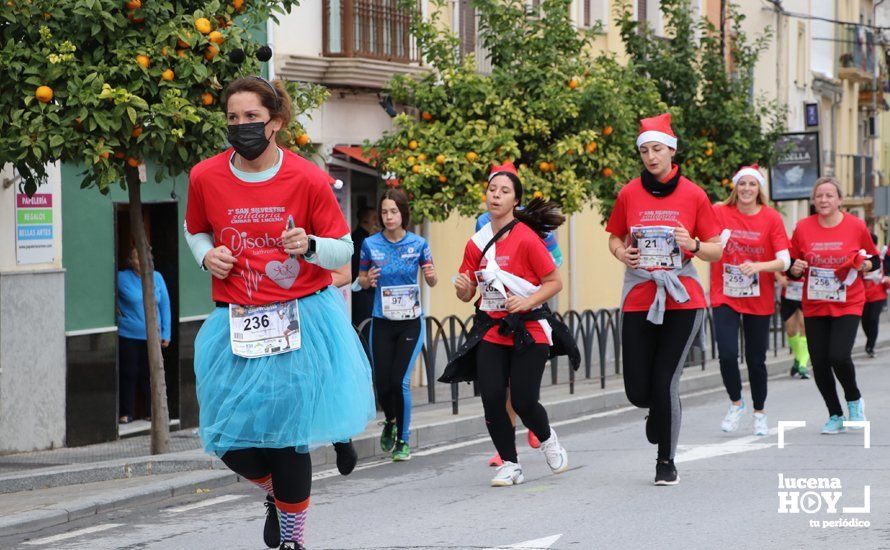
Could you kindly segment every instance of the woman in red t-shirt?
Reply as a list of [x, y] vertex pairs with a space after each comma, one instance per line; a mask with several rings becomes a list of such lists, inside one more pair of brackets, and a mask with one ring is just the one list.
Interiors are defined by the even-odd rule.
[[543, 235], [561, 225], [565, 220], [554, 204], [538, 199], [533, 199], [523, 211], [517, 210], [522, 198], [522, 186], [512, 162], [492, 168], [486, 193], [486, 205], [492, 218], [467, 244], [455, 284], [457, 298], [470, 303], [481, 289], [474, 326], [490, 326], [475, 348], [476, 378], [483, 403], [488, 432], [503, 462], [491, 482], [492, 486], [508, 486], [522, 483], [524, 479], [515, 444], [515, 429], [504, 406], [508, 393], [513, 408], [526, 426], [539, 438], [547, 462], [554, 473], [561, 473], [568, 468], [567, 454], [550, 425], [547, 413], [539, 401], [541, 379], [549, 356], [553, 328], [546, 302], [562, 290], [561, 278], [553, 260], [542, 240]]
[[764, 409], [767, 392], [767, 370], [765, 365], [771, 318], [775, 308], [773, 273], [787, 270], [790, 266], [789, 243], [783, 222], [778, 212], [768, 206], [768, 199], [765, 192], [765, 180], [757, 165], [742, 167], [732, 178], [733, 187], [729, 197], [713, 209], [721, 227], [730, 232], [721, 260], [711, 264], [710, 299], [722, 378], [731, 402], [720, 427], [724, 432], [736, 431], [747, 407], [742, 397], [742, 385], [738, 362], [740, 323], [744, 329], [745, 358], [750, 380], [754, 413], [753, 432], [759, 436], [768, 435], [769, 429]]
[[637, 144], [644, 166], [641, 177], [631, 181], [620, 190], [606, 229], [610, 233], [609, 250], [616, 258], [627, 266], [622, 295], [622, 351], [625, 389], [628, 399], [636, 406], [649, 409], [646, 425], [646, 434], [649, 441], [658, 445], [655, 485], [675, 485], [680, 481], [673, 461], [677, 445], [681, 418], [679, 380], [689, 350], [701, 327], [707, 305], [703, 289], [691, 260], [694, 256], [710, 263], [721, 258], [720, 230], [707, 195], [701, 188], [681, 175], [679, 166], [673, 163], [678, 141], [670, 126], [670, 114], [642, 120]]
[[[880, 316], [886, 304], [888, 296], [887, 289], [890, 285], [890, 279], [886, 275], [886, 265], [888, 261], [885, 248], [881, 252], [881, 268], [868, 273], [862, 278], [865, 287], [866, 301], [862, 316], [862, 327], [866, 337], [865, 352], [871, 359], [876, 356], [874, 347], [877, 341], [879, 330]], [[872, 240], [877, 247], [877, 235], [871, 233]]]
[[[837, 394], [835, 376], [843, 387], [848, 407], [849, 421], [865, 421], [864, 404], [856, 381], [854, 364], [851, 355], [865, 300], [865, 293], [861, 275], [879, 268], [878, 252], [864, 223], [861, 219], [840, 210], [843, 198], [842, 188], [835, 178], [825, 177], [816, 181], [811, 195], [817, 213], [799, 221], [792, 236], [791, 256], [795, 260], [788, 274], [795, 279], [804, 278], [804, 292], [802, 304], [814, 377], [831, 416], [822, 429], [822, 434], [835, 434], [845, 431], [843, 410]], [[856, 430], [864, 426], [850, 426]]]
[[231, 470], [266, 490], [268, 510], [263, 540], [272, 547], [302, 548], [305, 519], [308, 509], [312, 470], [309, 451], [332, 441], [345, 445], [376, 416], [369, 363], [336, 290], [331, 285], [331, 271], [348, 262], [353, 252], [349, 230], [330, 186], [331, 178], [312, 163], [276, 145], [275, 138], [290, 120], [293, 105], [279, 80], [273, 84], [258, 76], [234, 80], [224, 92], [230, 149], [201, 162], [191, 169], [185, 225], [187, 235], [213, 238], [201, 255], [202, 266], [213, 274], [212, 293], [217, 305], [196, 336], [194, 364], [200, 410], [200, 434], [206, 451], [218, 455]]

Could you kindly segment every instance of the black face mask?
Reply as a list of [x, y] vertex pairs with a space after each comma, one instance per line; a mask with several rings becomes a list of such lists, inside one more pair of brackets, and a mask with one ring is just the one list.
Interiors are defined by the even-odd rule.
[[228, 125], [228, 141], [239, 155], [245, 159], [251, 161], [259, 157], [265, 150], [268, 147], [270, 139], [265, 136], [265, 128], [268, 122], [254, 122], [256, 123], [232, 124]]

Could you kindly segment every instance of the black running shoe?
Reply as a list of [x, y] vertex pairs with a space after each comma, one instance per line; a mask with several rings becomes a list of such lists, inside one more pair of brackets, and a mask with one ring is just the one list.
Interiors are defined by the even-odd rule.
[[306, 550], [304, 546], [297, 542], [293, 542], [287, 541], [289, 542], [284, 542], [280, 545], [279, 550]]
[[657, 486], [662, 486], [677, 485], [679, 482], [679, 476], [673, 460], [673, 459], [666, 461], [658, 460], [656, 464], [656, 474], [654, 484]]
[[655, 423], [650, 414], [646, 416], [646, 426], [645, 428], [647, 440], [652, 444], [656, 445], [658, 444], [657, 431], [655, 425]]
[[333, 445], [337, 456], [336, 458], [336, 462], [339, 473], [344, 476], [349, 475], [354, 469], [357, 463], [358, 457], [355, 449], [351, 440], [346, 442], [335, 442]]
[[263, 534], [265, 544], [270, 548], [277, 548], [280, 544], [280, 530], [278, 513], [274, 498], [270, 495], [267, 495], [265, 504], [266, 508], [266, 519]]
[[873, 348], [866, 348], [865, 352], [869, 358], [875, 358], [876, 356], [875, 352]]
[[797, 360], [795, 359], [790, 369], [790, 377], [793, 378], [797, 375], [799, 374], [799, 364]]

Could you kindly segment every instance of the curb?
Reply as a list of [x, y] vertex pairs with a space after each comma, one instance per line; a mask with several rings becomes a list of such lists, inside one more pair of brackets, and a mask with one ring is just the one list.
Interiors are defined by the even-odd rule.
[[18, 513], [0, 518], [0, 536], [20, 535], [30, 532], [67, 523], [82, 518], [113, 510], [122, 506], [143, 504], [162, 500], [176, 496], [194, 493], [197, 488], [209, 489], [228, 485], [237, 481], [239, 476], [229, 471], [211, 471], [207, 472], [191, 472], [171, 480], [149, 481], [143, 486], [115, 491], [113, 498], [107, 498], [100, 495], [71, 500], [66, 503]]

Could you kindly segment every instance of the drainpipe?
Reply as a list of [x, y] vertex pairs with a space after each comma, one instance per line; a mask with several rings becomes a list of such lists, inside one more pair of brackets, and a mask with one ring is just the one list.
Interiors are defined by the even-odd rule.
[[569, 218], [569, 250], [570, 262], [569, 266], [570, 292], [570, 300], [569, 307], [571, 310], [578, 311], [577, 304], [578, 304], [577, 289], [577, 267], [576, 244], [576, 216], [572, 214]]

